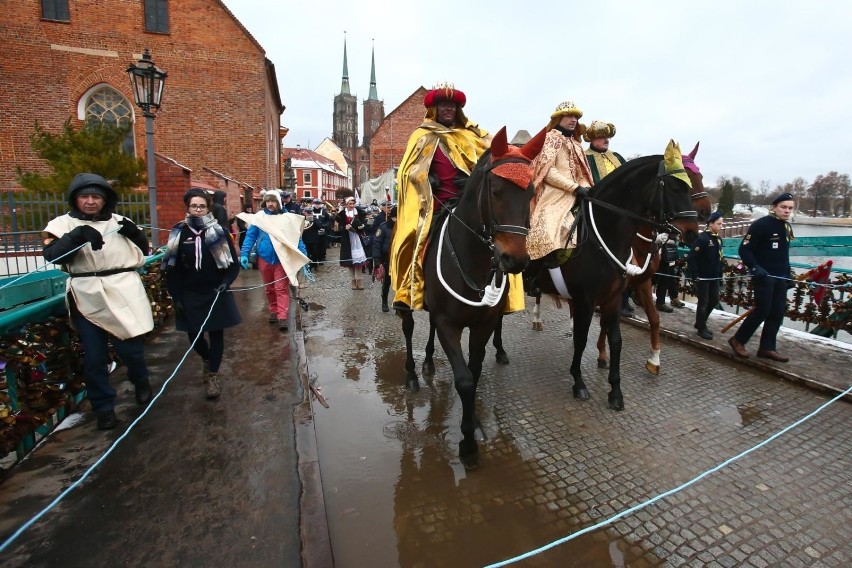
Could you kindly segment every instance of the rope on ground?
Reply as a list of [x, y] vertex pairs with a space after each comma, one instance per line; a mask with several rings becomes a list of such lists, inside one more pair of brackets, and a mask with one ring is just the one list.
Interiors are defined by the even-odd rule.
[[0, 545], [0, 553], [6, 550], [14, 541], [58, 504], [84, 481], [115, 449], [144, 417], [163, 393], [194, 347], [203, 332], [204, 327], [211, 316], [216, 301], [220, 293], [218, 292], [202, 325], [201, 329], [171, 375], [166, 379], [160, 389], [143, 411], [128, 427], [124, 433], [113, 442], [103, 455], [86, 470], [81, 477], [58, 495], [55, 499], [12, 534], [9, 538]]
[[686, 482], [676, 487], [635, 506], [614, 515], [594, 525], [587, 527], [539, 548], [509, 559], [496, 563], [488, 565], [484, 568], [497, 568], [518, 562], [525, 559], [530, 558], [569, 541], [575, 538], [611, 524], [615, 521], [644, 508], [654, 503], [677, 493], [753, 452], [812, 418], [829, 406], [852, 392], [852, 385], [846, 390], [820, 406], [810, 413], [754, 446], [721, 463]]

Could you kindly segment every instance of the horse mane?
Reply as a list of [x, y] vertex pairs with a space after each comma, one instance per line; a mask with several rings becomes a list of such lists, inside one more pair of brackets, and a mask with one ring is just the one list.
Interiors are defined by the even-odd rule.
[[633, 179], [639, 175], [644, 173], [648, 167], [658, 168], [660, 163], [663, 159], [663, 155], [650, 155], [648, 156], [642, 156], [628, 161], [607, 175], [592, 188], [592, 197], [598, 197], [609, 190], [611, 186], [615, 186], [619, 190], [625, 186], [630, 186]]

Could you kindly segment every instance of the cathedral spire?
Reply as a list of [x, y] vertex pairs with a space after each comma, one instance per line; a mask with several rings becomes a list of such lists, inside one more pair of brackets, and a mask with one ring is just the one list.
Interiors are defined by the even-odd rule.
[[372, 51], [371, 78], [370, 81], [369, 95], [367, 100], [373, 101], [378, 100], [376, 85], [375, 62], [375, 49], [373, 44]]
[[343, 68], [343, 72], [341, 88], [341, 94], [348, 95], [352, 94], [350, 92], [348, 72], [347, 52], [346, 45], [346, 33], [344, 30], [344, 49]]

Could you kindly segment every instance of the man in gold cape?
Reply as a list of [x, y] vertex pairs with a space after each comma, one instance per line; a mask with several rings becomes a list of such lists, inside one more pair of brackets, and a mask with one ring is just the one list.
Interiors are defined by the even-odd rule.
[[[423, 283], [424, 279], [422, 263], [433, 215], [446, 201], [456, 196], [478, 160], [491, 144], [488, 133], [467, 119], [462, 110], [466, 102], [465, 94], [450, 84], [440, 84], [427, 93], [423, 103], [427, 110], [424, 121], [411, 135], [397, 174], [398, 198], [398, 216], [390, 252], [390, 276], [395, 295], [393, 306], [395, 310], [424, 309]], [[522, 310], [524, 306], [523, 290], [519, 275], [512, 275], [506, 312]]]

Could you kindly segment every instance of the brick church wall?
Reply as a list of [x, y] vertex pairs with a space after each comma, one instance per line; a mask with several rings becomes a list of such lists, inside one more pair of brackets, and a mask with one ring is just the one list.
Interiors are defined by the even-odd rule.
[[378, 176], [392, 168], [398, 167], [406, 148], [410, 136], [422, 122], [425, 115], [425, 110], [423, 103], [427, 90], [421, 86], [396, 108], [386, 116], [372, 138], [370, 146], [370, 169], [373, 177]]

